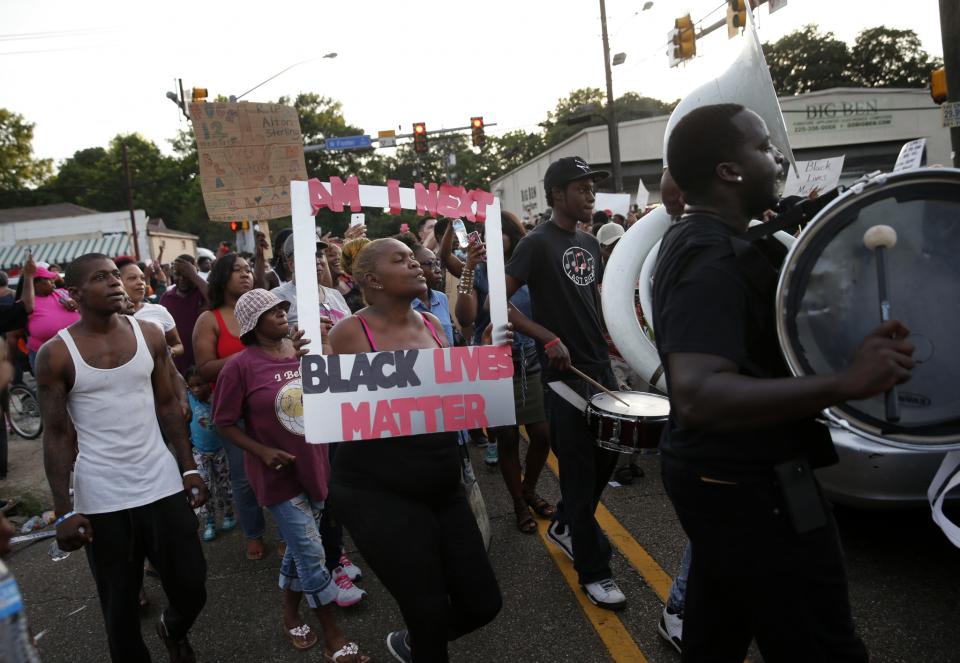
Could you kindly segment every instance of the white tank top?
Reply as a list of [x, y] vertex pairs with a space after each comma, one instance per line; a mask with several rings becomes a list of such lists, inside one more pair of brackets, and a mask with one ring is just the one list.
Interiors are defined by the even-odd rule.
[[62, 329], [58, 333], [68, 348], [75, 368], [75, 382], [67, 397], [67, 408], [77, 433], [79, 452], [75, 466], [75, 511], [86, 514], [106, 513], [142, 506], [184, 490], [182, 480], [175, 460], [163, 441], [156, 413], [151, 379], [154, 363], [137, 320], [120, 315], [132, 326], [136, 339], [136, 352], [128, 362], [114, 369], [101, 369], [90, 366], [83, 359], [68, 329]]

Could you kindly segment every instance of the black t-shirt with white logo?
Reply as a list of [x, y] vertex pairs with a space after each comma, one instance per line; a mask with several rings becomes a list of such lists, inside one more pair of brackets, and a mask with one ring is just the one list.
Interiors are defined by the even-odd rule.
[[[766, 239], [749, 244], [739, 239], [736, 231], [712, 215], [687, 215], [665, 235], [660, 250], [653, 283], [654, 328], [658, 350], [664, 366], [669, 353], [702, 353], [724, 357], [736, 363], [740, 374], [758, 378], [776, 378], [790, 375], [779, 347], [775, 321], [775, 298], [777, 277], [786, 250], [776, 240]], [[810, 418], [761, 429], [726, 432], [683, 429], [672, 415], [661, 445], [663, 460], [716, 479], [737, 481], [770, 479], [774, 464], [805, 456], [815, 468], [837, 461], [827, 427]], [[665, 371], [669, 390], [670, 370]]]
[[[520, 240], [506, 268], [507, 274], [528, 284], [531, 298], [533, 319], [560, 338], [569, 351], [573, 365], [584, 372], [596, 376], [609, 366], [609, 353], [604, 339], [600, 313], [601, 307], [598, 286], [602, 276], [602, 263], [597, 238], [581, 231], [567, 231], [551, 221], [539, 225]], [[544, 377], [549, 380], [559, 377], [547, 368]]]

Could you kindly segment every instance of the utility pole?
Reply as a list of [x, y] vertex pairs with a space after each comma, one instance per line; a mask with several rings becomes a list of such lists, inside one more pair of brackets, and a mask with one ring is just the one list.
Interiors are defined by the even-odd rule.
[[[623, 184], [621, 167], [619, 137], [618, 126], [615, 113], [612, 79], [611, 63], [605, 7], [605, 0], [600, 0], [600, 10], [607, 99], [607, 115], [609, 148], [614, 186], [614, 192], [619, 194], [623, 189]], [[941, 0], [942, 4], [950, 0]]]
[[[960, 8], [956, 0], [939, 0], [944, 65], [947, 88], [948, 103], [960, 102], [960, 40], [956, 39], [960, 31]], [[955, 127], [950, 129], [951, 142], [953, 154], [953, 166], [960, 169], [960, 127]]]
[[122, 145], [122, 163], [126, 177], [127, 198], [131, 224], [134, 250], [136, 260], [140, 262], [140, 250], [135, 217], [132, 189], [132, 179], [128, 161], [127, 146], [125, 142]]

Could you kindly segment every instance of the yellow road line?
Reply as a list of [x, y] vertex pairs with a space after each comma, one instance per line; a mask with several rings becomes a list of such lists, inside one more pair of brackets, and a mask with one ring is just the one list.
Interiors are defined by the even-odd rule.
[[[655, 592], [663, 601], [667, 600], [672, 579], [608, 510], [602, 502], [598, 506], [596, 513], [597, 521], [610, 539]], [[559, 476], [557, 459], [551, 451], [548, 460], [548, 465], [555, 475]]]
[[598, 607], [591, 603], [579, 585], [577, 574], [568, 558], [547, 537], [548, 521], [538, 520], [538, 532], [548, 552], [574, 594], [578, 602], [606, 647], [614, 663], [647, 663], [648, 661], [616, 614]]

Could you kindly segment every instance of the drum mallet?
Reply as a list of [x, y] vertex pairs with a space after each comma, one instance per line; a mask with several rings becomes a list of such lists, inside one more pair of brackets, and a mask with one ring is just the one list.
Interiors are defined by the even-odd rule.
[[[880, 312], [881, 322], [886, 322], [890, 320], [890, 303], [887, 288], [887, 275], [885, 261], [886, 250], [895, 247], [897, 240], [897, 234], [894, 228], [887, 225], [874, 225], [867, 229], [863, 237], [864, 245], [875, 254], [876, 258]], [[900, 410], [896, 385], [885, 393], [885, 416], [888, 422], [898, 422], [900, 418]]]

